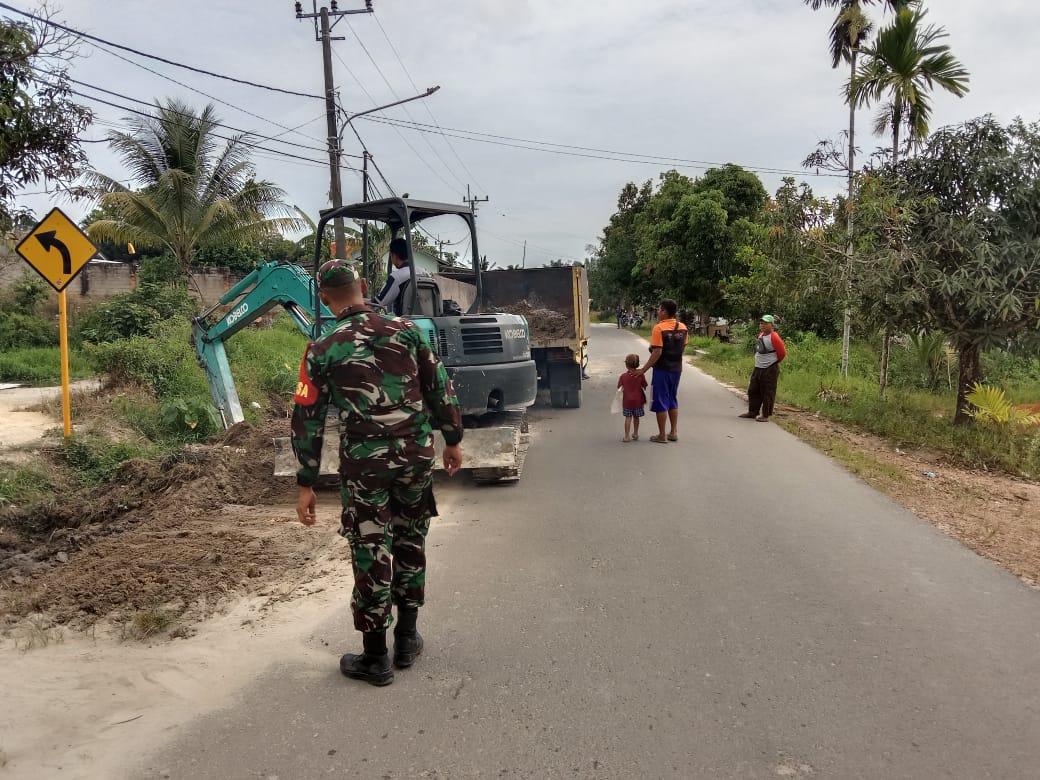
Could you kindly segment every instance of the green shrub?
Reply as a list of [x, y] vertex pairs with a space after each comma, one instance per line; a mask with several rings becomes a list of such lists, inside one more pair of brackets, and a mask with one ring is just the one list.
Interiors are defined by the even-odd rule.
[[988, 383], [1005, 388], [1011, 398], [1027, 403], [1040, 402], [1040, 357], [1023, 355], [1001, 350], [990, 350], [981, 354], [982, 375]]
[[37, 315], [25, 314], [12, 311], [0, 311], [0, 352], [19, 348], [57, 346], [59, 342], [59, 331], [57, 322], [49, 318]]
[[24, 312], [34, 312], [41, 302], [47, 298], [52, 288], [37, 273], [27, 270], [12, 286], [13, 299], [16, 306]]
[[156, 327], [175, 319], [189, 319], [196, 309], [194, 301], [183, 288], [152, 284], [146, 284], [131, 292], [110, 297], [87, 311], [79, 321], [77, 336], [83, 341], [104, 343], [140, 336], [150, 335]]
[[84, 345], [86, 350], [102, 373], [106, 374], [115, 386], [135, 383], [151, 387], [158, 394], [162, 395], [162, 390], [172, 383], [177, 373], [178, 365], [177, 354], [170, 355], [161, 343], [151, 337], [137, 336], [106, 343]]
[[160, 416], [167, 432], [185, 439], [203, 439], [221, 430], [222, 424], [216, 409], [211, 403], [195, 398], [178, 398], [163, 400], [160, 406]]

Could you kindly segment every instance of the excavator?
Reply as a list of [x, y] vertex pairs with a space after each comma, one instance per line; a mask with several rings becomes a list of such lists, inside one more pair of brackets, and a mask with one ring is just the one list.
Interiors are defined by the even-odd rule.
[[[214, 306], [193, 320], [193, 340], [198, 359], [206, 373], [215, 404], [226, 427], [245, 420], [224, 345], [226, 340], [280, 305], [306, 337], [315, 339], [336, 325], [333, 315], [319, 300], [315, 278], [322, 259], [320, 239], [327, 224], [338, 217], [381, 222], [389, 226], [392, 235], [405, 237], [411, 254], [413, 232], [422, 221], [441, 215], [456, 215], [468, 227], [472, 256], [472, 301], [464, 312], [458, 301], [443, 299], [436, 279], [416, 274], [413, 262], [410, 281], [402, 287], [403, 315], [421, 328], [445, 366], [458, 396], [466, 430], [464, 437], [466, 464], [477, 482], [517, 481], [521, 475], [529, 443], [526, 410], [536, 399], [538, 377], [531, 351], [530, 329], [524, 316], [518, 314], [478, 312], [482, 287], [474, 212], [468, 207], [397, 197], [358, 203], [322, 212], [318, 224], [313, 273], [291, 264], [262, 263], [225, 294]], [[338, 467], [339, 422], [330, 416], [322, 459], [322, 474], [334, 475]], [[288, 438], [275, 439], [275, 476], [292, 476], [298, 468]], [[455, 287], [465, 292], [466, 284], [455, 282]]]

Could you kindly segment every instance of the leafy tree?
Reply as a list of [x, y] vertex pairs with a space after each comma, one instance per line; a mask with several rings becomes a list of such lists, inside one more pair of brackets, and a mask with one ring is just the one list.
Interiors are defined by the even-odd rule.
[[784, 327], [812, 332], [824, 337], [836, 335], [839, 300], [834, 291], [841, 285], [825, 247], [835, 238], [826, 234], [840, 230], [833, 220], [834, 206], [829, 201], [816, 197], [807, 183], [796, 185], [793, 178], [787, 177], [764, 211], [763, 223], [755, 226], [754, 240], [746, 243], [742, 248], [748, 267], [747, 273], [731, 277], [723, 287], [735, 315], [745, 317], [755, 317], [765, 312], [782, 313]]
[[[875, 232], [889, 230], [901, 235], [898, 245], [882, 235], [882, 262], [877, 264], [886, 296], [883, 305], [908, 329], [926, 327], [941, 330], [957, 350], [959, 361], [958, 392], [955, 421], [962, 424], [971, 418], [967, 394], [981, 378], [980, 354], [983, 349], [1012, 345], [1035, 348], [1040, 342], [1040, 182], [1040, 124], [1015, 121], [1005, 128], [988, 116], [934, 133], [920, 154], [886, 170], [875, 191], [866, 191], [876, 206], [865, 209]], [[885, 220], [896, 220], [895, 227], [884, 227]]]
[[94, 239], [162, 247], [169, 252], [184, 275], [189, 276], [199, 250], [255, 242], [278, 233], [280, 229], [297, 229], [299, 224], [283, 201], [283, 192], [268, 181], [255, 181], [245, 135], [236, 135], [221, 145], [215, 135], [219, 121], [211, 104], [197, 113], [188, 105], [172, 99], [165, 104], [156, 104], [153, 116], [126, 118], [130, 131], [109, 133], [109, 143], [141, 188], [133, 190], [103, 173], [91, 171], [86, 179], [103, 207], [117, 216], [92, 223], [88, 231]]
[[702, 311], [716, 311], [723, 300], [718, 284], [732, 273], [733, 256], [723, 194], [717, 190], [696, 192], [690, 179], [674, 171], [663, 173], [661, 185], [649, 202], [638, 223], [639, 246], [637, 252], [637, 270], [652, 277], [659, 292]]
[[760, 219], [763, 208], [769, 200], [769, 195], [758, 176], [738, 165], [729, 163], [720, 168], [713, 168], [708, 170], [693, 183], [693, 192], [700, 193], [716, 190], [722, 194], [722, 205], [727, 213], [727, 223], [732, 224], [741, 219], [755, 221]]
[[837, 68], [843, 61], [849, 65], [850, 75], [845, 101], [849, 108], [848, 141], [843, 168], [847, 172], [846, 245], [846, 285], [841, 294], [845, 303], [843, 320], [841, 374], [847, 377], [851, 328], [851, 268], [853, 261], [855, 217], [855, 156], [856, 102], [852, 93], [852, 85], [857, 69], [857, 64], [860, 48], [874, 27], [863, 11], [862, 5], [871, 5], [877, 2], [889, 9], [897, 12], [914, 4], [909, 0], [804, 0], [815, 11], [825, 6], [839, 11], [830, 29], [830, 51], [833, 68]]
[[[32, 25], [0, 17], [0, 230], [9, 230], [18, 216], [26, 214], [15, 207], [14, 194], [19, 188], [45, 180], [65, 188], [80, 175], [86, 159], [78, 137], [93, 119], [90, 110], [72, 101], [67, 71], [68, 63], [75, 55], [74, 38], [42, 22]], [[41, 14], [49, 15], [45, 7]]]
[[617, 211], [613, 214], [604, 230], [598, 246], [592, 254], [589, 270], [590, 294], [600, 309], [613, 308], [618, 305], [644, 302], [655, 295], [652, 284], [646, 275], [636, 270], [638, 239], [636, 223], [653, 193], [652, 181], [647, 181], [640, 186], [630, 182], [623, 187], [617, 201]]
[[[891, 163], [898, 165], [900, 150], [900, 132], [905, 127], [907, 131], [907, 145], [911, 148], [919, 146], [928, 133], [931, 110], [930, 90], [936, 86], [961, 97], [968, 92], [968, 72], [954, 56], [947, 45], [938, 42], [948, 35], [942, 27], [923, 26], [926, 10], [905, 8], [897, 13], [893, 22], [879, 32], [873, 44], [864, 51], [865, 57], [852, 81], [851, 92], [857, 104], [862, 106], [886, 99], [875, 120], [875, 132], [880, 135], [891, 130]], [[891, 337], [891, 323], [886, 323], [882, 352], [880, 387], [883, 393], [887, 384]]]

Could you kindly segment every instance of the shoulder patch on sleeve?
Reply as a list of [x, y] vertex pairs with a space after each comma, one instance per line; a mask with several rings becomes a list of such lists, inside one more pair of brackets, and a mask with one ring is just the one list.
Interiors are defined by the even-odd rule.
[[303, 357], [301, 364], [298, 383], [293, 399], [295, 403], [305, 406], [313, 405], [317, 399], [318, 392], [309, 375], [307, 369], [307, 361], [311, 346], [309, 343]]

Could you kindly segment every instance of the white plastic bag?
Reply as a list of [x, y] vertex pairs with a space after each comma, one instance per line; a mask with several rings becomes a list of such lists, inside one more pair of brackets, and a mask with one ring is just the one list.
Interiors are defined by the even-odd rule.
[[622, 410], [622, 388], [618, 388], [616, 393], [612, 400], [610, 407], [610, 414], [619, 414]]

